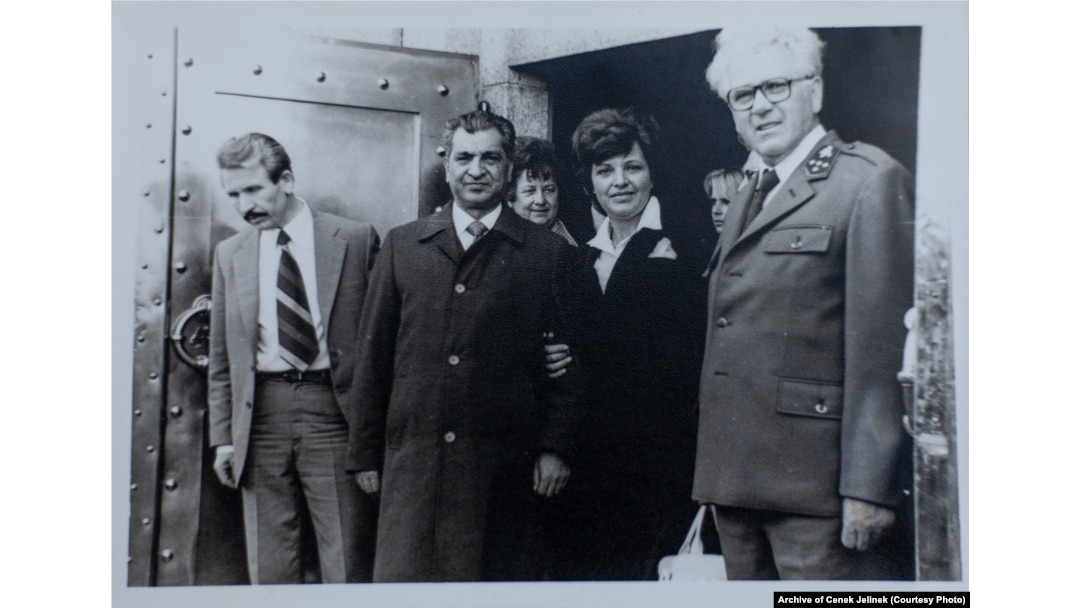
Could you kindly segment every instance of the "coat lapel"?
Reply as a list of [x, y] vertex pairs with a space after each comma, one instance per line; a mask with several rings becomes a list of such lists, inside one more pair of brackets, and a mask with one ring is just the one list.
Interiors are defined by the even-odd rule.
[[[807, 202], [815, 193], [809, 181], [826, 178], [831, 162], [821, 166], [814, 166], [815, 160], [819, 155], [824, 156], [827, 151], [831, 157], [831, 149], [843, 144], [838, 135], [833, 131], [829, 131], [815, 146], [812, 152], [805, 158], [785, 182], [778, 185], [773, 197], [762, 211], [743, 232], [732, 245], [736, 244], [760, 231]], [[749, 199], [752, 195], [752, 188], [745, 198], [746, 202], [739, 207], [739, 216], [735, 218], [740, 225], [749, 205]]]
[[257, 332], [258, 325], [259, 267], [258, 245], [260, 232], [256, 230], [247, 230], [244, 239], [232, 257], [233, 274], [241, 317], [248, 333]]
[[805, 203], [814, 195], [814, 191], [808, 183], [805, 175], [800, 168], [783, 183], [778, 186], [775, 194], [768, 204], [750, 224], [739, 238], [739, 242], [762, 230], [772, 223]]
[[347, 241], [335, 237], [340, 229], [333, 221], [329, 220], [321, 213], [313, 212], [315, 247], [316, 284], [320, 310], [324, 325], [328, 326], [340, 278], [342, 266], [347, 251]]
[[457, 266], [461, 261], [464, 251], [454, 229], [451, 210], [447, 208], [441, 212], [430, 215], [425, 219], [426, 225], [421, 229], [418, 241], [422, 242], [431, 241]]

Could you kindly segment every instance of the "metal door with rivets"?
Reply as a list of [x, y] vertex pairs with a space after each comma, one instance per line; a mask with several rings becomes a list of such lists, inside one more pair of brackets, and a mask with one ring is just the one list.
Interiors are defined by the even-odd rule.
[[130, 85], [117, 94], [146, 96], [139, 115], [115, 115], [117, 133], [133, 137], [131, 157], [116, 160], [138, 164], [142, 182], [133, 188], [117, 188], [118, 195], [138, 199], [130, 522], [128, 584], [133, 586], [246, 583], [242, 525], [238, 493], [220, 487], [213, 474], [207, 441], [206, 368], [212, 252], [217, 242], [247, 227], [222, 190], [215, 152], [227, 138], [255, 130], [281, 141], [292, 158], [297, 192], [312, 208], [374, 224], [381, 237], [392, 227], [431, 212], [445, 197], [438, 146], [446, 119], [476, 107], [476, 58], [263, 31], [256, 37], [179, 29], [166, 38], [129, 31], [131, 57], [114, 57], [114, 68], [134, 71], [123, 76]]

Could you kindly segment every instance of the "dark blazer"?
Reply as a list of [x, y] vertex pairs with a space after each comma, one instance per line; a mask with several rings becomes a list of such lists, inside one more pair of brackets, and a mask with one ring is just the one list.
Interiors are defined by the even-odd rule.
[[613, 268], [605, 291], [601, 290], [593, 265], [598, 257], [599, 250], [590, 248], [587, 260], [587, 287], [584, 305], [585, 318], [582, 354], [591, 403], [602, 404], [590, 409], [592, 443], [634, 445], [641, 441], [668, 443], [675, 440], [672, 434], [676, 428], [684, 429], [694, 416], [704, 337], [706, 281], [694, 272], [679, 243], [673, 243], [659, 230], [643, 229], [632, 236]]
[[[881, 150], [863, 143], [845, 143], [830, 131], [792, 176], [779, 186], [773, 200], [741, 235], [725, 228], [721, 236], [719, 262], [711, 277], [709, 323], [700, 394], [701, 413], [694, 497], [703, 502], [821, 516], [839, 516], [842, 496], [884, 505], [897, 504], [902, 460], [910, 458], [902, 425], [903, 403], [896, 376], [901, 367], [905, 333], [904, 312], [913, 305], [914, 202], [912, 174]], [[741, 226], [753, 189], [746, 187], [731, 208], [728, 226]]]
[[435, 581], [480, 580], [491, 577], [493, 549], [501, 545], [515, 556], [527, 551], [491, 527], [499, 517], [524, 522], [528, 513], [506, 511], [522, 508], [532, 493], [532, 462], [541, 451], [568, 454], [579, 416], [573, 384], [575, 369], [557, 380], [547, 380], [543, 367], [543, 331], [564, 332], [565, 320], [557, 291], [561, 265], [568, 264], [573, 250], [562, 238], [504, 209], [491, 231], [464, 253], [455, 232], [449, 209], [391, 230], [373, 272], [360, 333], [358, 368], [354, 394], [350, 396], [351, 429], [348, 471], [382, 470], [381, 501], [375, 581]]
[[[230, 444], [235, 446], [234, 467], [238, 477], [243, 474], [248, 445], [255, 391], [256, 358], [258, 343], [258, 263], [259, 231], [250, 228], [221, 242], [216, 248], [212, 292], [209, 373], [210, 446]], [[379, 238], [373, 226], [313, 210], [313, 220], [318, 298], [330, 355], [332, 384], [339, 400], [350, 388], [355, 367], [355, 349], [357, 330], [368, 282], [368, 275], [379, 247]]]
[[658, 230], [643, 228], [631, 237], [611, 271], [606, 290], [602, 291], [593, 265], [600, 251], [590, 247], [586, 265], [588, 287], [583, 304], [584, 331], [580, 356], [587, 386], [588, 420], [580, 457], [575, 461], [562, 506], [565, 522], [555, 522], [554, 529], [568, 536], [553, 541], [568, 572], [559, 578], [602, 580], [655, 580], [657, 561], [665, 555], [677, 552], [694, 514], [691, 499], [697, 414], [696, 403], [704, 337], [706, 283], [680, 243], [674, 242]]

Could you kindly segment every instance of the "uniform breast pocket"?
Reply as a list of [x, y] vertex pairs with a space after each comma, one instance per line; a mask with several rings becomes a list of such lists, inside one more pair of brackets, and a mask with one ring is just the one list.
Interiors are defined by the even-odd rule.
[[762, 243], [765, 252], [772, 254], [795, 254], [824, 253], [828, 250], [833, 230], [833, 226], [815, 225], [798, 225], [796, 226], [782, 226], [771, 231], [764, 236]]
[[781, 379], [776, 406], [778, 412], [791, 415], [828, 419], [840, 419], [842, 412], [842, 398], [843, 390], [841, 384], [790, 379]]

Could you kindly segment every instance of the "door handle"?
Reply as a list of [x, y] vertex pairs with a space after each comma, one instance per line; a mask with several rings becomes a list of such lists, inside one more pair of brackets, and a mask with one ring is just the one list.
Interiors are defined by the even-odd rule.
[[174, 324], [170, 339], [177, 354], [187, 365], [199, 370], [206, 370], [209, 365], [209, 333], [211, 297], [207, 293], [197, 297], [190, 308], [185, 311], [179, 316]]

